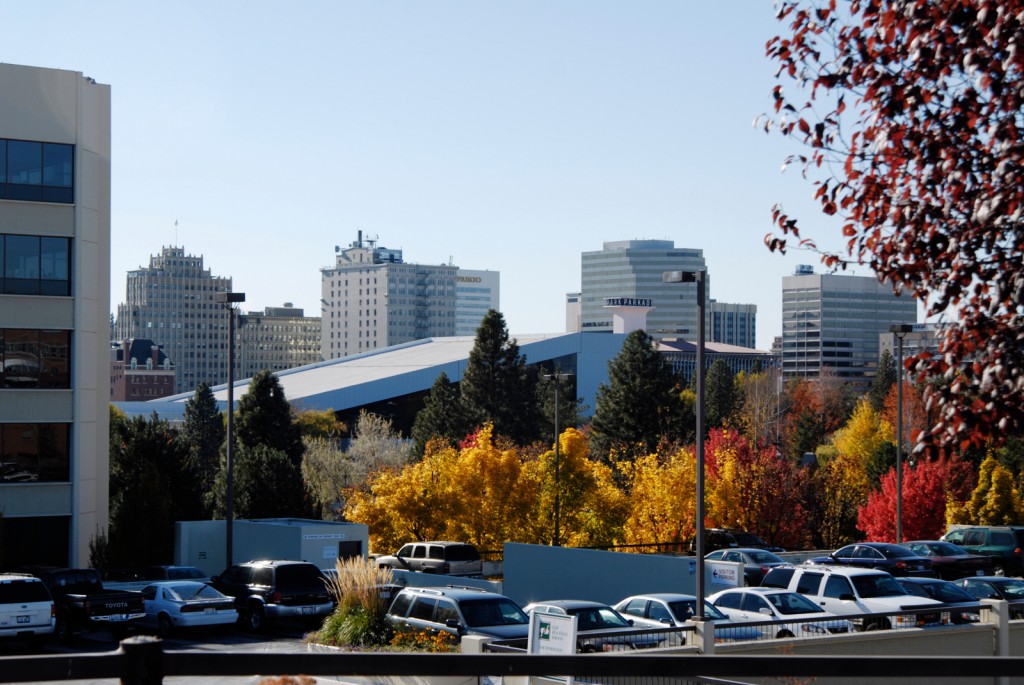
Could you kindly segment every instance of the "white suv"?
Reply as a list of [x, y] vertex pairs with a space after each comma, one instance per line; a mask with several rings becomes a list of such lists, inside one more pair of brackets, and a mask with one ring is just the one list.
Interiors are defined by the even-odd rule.
[[41, 580], [31, 575], [10, 573], [1, 573], [0, 578], [0, 638], [26, 639], [36, 643], [55, 632], [56, 614], [51, 595]]
[[[887, 572], [869, 569], [832, 567], [815, 565], [777, 567], [770, 569], [761, 582], [762, 586], [787, 589], [807, 596], [827, 611], [837, 615], [896, 614], [874, 618], [851, 618], [858, 630], [871, 630], [941, 624], [949, 615], [943, 617], [942, 604], [934, 600], [911, 595]], [[898, 614], [902, 610], [915, 611], [936, 608], [934, 612]]]

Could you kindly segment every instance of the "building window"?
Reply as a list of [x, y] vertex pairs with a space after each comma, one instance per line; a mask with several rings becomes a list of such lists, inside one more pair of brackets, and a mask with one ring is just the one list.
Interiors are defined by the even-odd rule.
[[71, 294], [71, 238], [0, 234], [0, 293], [11, 294], [66, 296]]
[[70, 332], [65, 330], [5, 329], [0, 329], [0, 365], [2, 369], [0, 388], [56, 388], [65, 389], [70, 388]]
[[73, 145], [5, 139], [0, 139], [0, 199], [22, 200], [71, 204], [74, 200], [74, 150]]
[[66, 482], [70, 480], [70, 435], [69, 424], [30, 423], [0, 424], [0, 481], [5, 484], [23, 482]]

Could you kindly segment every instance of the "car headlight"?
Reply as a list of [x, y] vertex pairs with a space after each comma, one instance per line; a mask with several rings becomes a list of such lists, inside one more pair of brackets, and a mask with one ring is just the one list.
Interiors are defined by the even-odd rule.
[[822, 635], [827, 634], [828, 631], [822, 626], [813, 624], [808, 624], [804, 623], [806, 624], [801, 624], [801, 632]]

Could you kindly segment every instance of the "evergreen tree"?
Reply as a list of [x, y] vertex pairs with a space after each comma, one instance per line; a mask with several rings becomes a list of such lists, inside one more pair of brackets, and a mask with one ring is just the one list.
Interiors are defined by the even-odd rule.
[[276, 376], [267, 370], [257, 373], [251, 380], [248, 390], [239, 401], [237, 415], [234, 428], [235, 437], [239, 444], [251, 448], [261, 445], [284, 452], [294, 464], [296, 468], [300, 468], [304, 448], [299, 427], [292, 418], [290, 405]]
[[473, 430], [474, 424], [469, 412], [462, 400], [459, 386], [451, 383], [446, 373], [441, 372], [432, 386], [424, 401], [424, 407], [417, 413], [411, 433], [413, 442], [412, 455], [414, 459], [422, 459], [428, 441], [432, 438], [441, 438], [453, 448]]
[[868, 397], [873, 409], [879, 413], [884, 409], [886, 398], [897, 379], [897, 372], [894, 359], [890, 351], [887, 349], [882, 352], [877, 370], [868, 392]]
[[197, 387], [193, 396], [185, 403], [185, 415], [181, 433], [188, 455], [187, 467], [194, 478], [191, 485], [192, 495], [198, 507], [193, 518], [198, 519], [208, 518], [209, 512], [203, 504], [203, 494], [212, 488], [219, 465], [219, 455], [224, 443], [225, 433], [225, 424], [216, 400], [209, 385], [202, 381]]
[[151, 418], [139, 417], [128, 419], [122, 414], [116, 415], [112, 411], [110, 436], [109, 525], [104, 556], [111, 566], [132, 566], [167, 563], [174, 556], [174, 522], [186, 518], [195, 505], [181, 494], [190, 491], [190, 475], [186, 466], [187, 457], [183, 441], [177, 440], [177, 433], [166, 420], [161, 420], [154, 414]]
[[[320, 517], [304, 484], [300, 466], [282, 450], [263, 444], [252, 446], [242, 443], [233, 453], [234, 501], [233, 516], [239, 518]], [[225, 517], [226, 472], [223, 468], [218, 473], [213, 492], [213, 510], [217, 517]]]
[[597, 393], [596, 408], [592, 421], [591, 447], [593, 455], [605, 460], [620, 455], [628, 459], [652, 453], [662, 441], [677, 442], [683, 434], [683, 405], [681, 397], [681, 380], [667, 360], [655, 349], [652, 338], [643, 330], [637, 330], [627, 335], [620, 353], [609, 364], [609, 383], [600, 385]]
[[475, 343], [468, 360], [461, 384], [461, 394], [466, 406], [470, 409], [474, 425], [492, 422], [496, 433], [509, 438], [517, 444], [527, 444], [539, 438], [539, 410], [536, 403], [536, 374], [527, 372], [524, 356], [520, 355], [518, 345], [514, 339], [510, 340], [504, 319], [500, 312], [491, 309], [485, 316], [477, 331]]
[[723, 427], [732, 415], [738, 400], [737, 391], [735, 386], [734, 375], [726, 362], [719, 358], [714, 361], [707, 373], [705, 397], [708, 429]]

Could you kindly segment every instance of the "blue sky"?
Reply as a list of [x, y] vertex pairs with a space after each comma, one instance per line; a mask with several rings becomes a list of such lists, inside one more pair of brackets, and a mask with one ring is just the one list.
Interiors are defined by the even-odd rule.
[[334, 246], [351, 244], [359, 230], [386, 247], [403, 249], [405, 260], [501, 271], [501, 307], [512, 334], [564, 331], [564, 294], [580, 288], [580, 254], [619, 239], [662, 239], [705, 251], [714, 299], [758, 304], [758, 346], [765, 349], [781, 331], [781, 279], [802, 262], [821, 267], [813, 253], [772, 254], [762, 245], [775, 201], [800, 216], [820, 245], [837, 245], [837, 232], [809, 203], [813, 187], [794, 168], [782, 175], [781, 165], [795, 143], [755, 130], [751, 122], [769, 108], [774, 69], [764, 57], [764, 42], [779, 30], [769, 0], [732, 2], [557, 0], [505, 2], [103, 2], [37, 1], [0, 4], [0, 61], [79, 71], [112, 88], [112, 309], [125, 298], [125, 271], [142, 266], [165, 245], [182, 245], [189, 254], [202, 254], [213, 275], [233, 277], [235, 290], [247, 292], [246, 310], [292, 302], [319, 316], [320, 268], [334, 262]]

